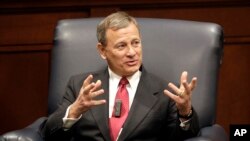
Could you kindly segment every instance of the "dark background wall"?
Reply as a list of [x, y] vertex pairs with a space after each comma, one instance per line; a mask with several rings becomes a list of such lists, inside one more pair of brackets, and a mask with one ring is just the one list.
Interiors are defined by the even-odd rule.
[[149, 17], [178, 19], [214, 22], [223, 26], [225, 35], [224, 45], [224, 54], [223, 65], [221, 66], [219, 78], [217, 111], [216, 122], [222, 125], [229, 134], [229, 124], [250, 124], [250, 81], [249, 77], [250, 69], [250, 1], [248, 0], [137, 0], [134, 2], [126, 0], [90, 0], [1, 0], [0, 5], [0, 101], [1, 112], [0, 121], [0, 134], [4, 133], [11, 130], [23, 128], [41, 116], [45, 116], [47, 112], [47, 103], [50, 61], [50, 53], [53, 46], [53, 40], [54, 28], [58, 20], [68, 18], [79, 18], [98, 17], [105, 16], [115, 11], [120, 10], [126, 11], [130, 14], [137, 17]]

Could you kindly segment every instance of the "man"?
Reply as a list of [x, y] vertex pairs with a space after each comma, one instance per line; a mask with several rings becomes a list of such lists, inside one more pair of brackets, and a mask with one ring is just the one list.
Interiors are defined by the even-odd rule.
[[42, 132], [46, 140], [85, 141], [144, 141], [183, 140], [197, 135], [199, 128], [197, 115], [191, 104], [191, 97], [193, 89], [195, 88], [197, 79], [193, 78], [189, 84], [187, 79], [188, 75], [185, 71], [181, 74], [179, 87], [171, 83], [167, 84], [171, 90], [170, 92], [165, 88], [166, 82], [146, 71], [142, 63], [142, 48], [140, 32], [137, 22], [134, 18], [123, 12], [118, 12], [110, 15], [100, 22], [97, 28], [97, 37], [98, 39], [97, 48], [101, 57], [107, 61], [107, 67], [102, 70], [95, 72], [73, 76], [70, 80], [67, 87], [66, 92], [57, 111], [50, 116], [42, 128]]

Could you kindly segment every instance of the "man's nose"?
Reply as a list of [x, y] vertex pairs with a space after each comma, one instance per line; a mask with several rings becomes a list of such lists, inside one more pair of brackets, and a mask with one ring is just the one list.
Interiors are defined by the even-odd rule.
[[127, 55], [130, 56], [134, 56], [136, 53], [135, 48], [131, 45], [129, 45], [128, 48]]

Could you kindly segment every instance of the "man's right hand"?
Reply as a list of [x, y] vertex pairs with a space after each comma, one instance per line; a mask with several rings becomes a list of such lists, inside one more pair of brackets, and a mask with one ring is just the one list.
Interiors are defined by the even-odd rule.
[[78, 118], [82, 114], [88, 110], [93, 106], [101, 105], [106, 103], [106, 100], [94, 100], [94, 96], [95, 97], [104, 93], [104, 90], [99, 88], [102, 86], [101, 85], [101, 81], [99, 80], [98, 80], [94, 83], [93, 81], [92, 83], [93, 77], [93, 75], [89, 75], [84, 81], [79, 93], [79, 94], [76, 100], [71, 106], [69, 110], [69, 113], [67, 118]]

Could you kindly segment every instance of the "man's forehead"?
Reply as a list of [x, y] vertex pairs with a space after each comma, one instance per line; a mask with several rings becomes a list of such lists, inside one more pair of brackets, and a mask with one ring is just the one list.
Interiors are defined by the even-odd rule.
[[134, 32], [138, 32], [139, 34], [139, 30], [135, 24], [132, 23], [128, 25], [129, 26], [118, 28], [112, 28], [112, 27], [107, 29], [106, 32], [106, 34], [111, 33], [116, 33], [114, 34], [119, 33]]

